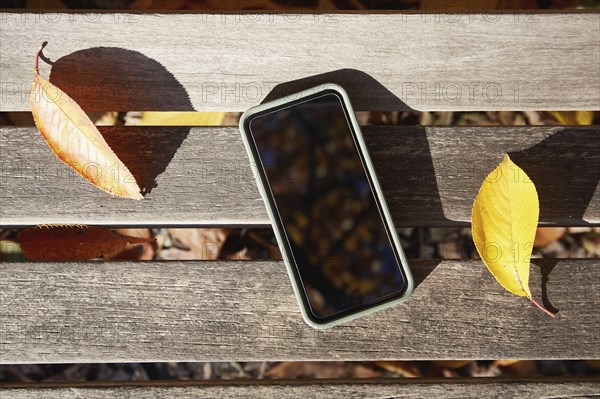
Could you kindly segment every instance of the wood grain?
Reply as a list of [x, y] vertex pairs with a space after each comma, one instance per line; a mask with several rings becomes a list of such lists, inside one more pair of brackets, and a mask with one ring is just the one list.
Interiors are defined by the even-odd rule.
[[[267, 214], [252, 176], [248, 160], [237, 128], [139, 127], [101, 128], [106, 140], [148, 193], [143, 200], [137, 201], [111, 197], [89, 184], [54, 156], [35, 128], [0, 128], [1, 177], [0, 182], [0, 226], [23, 226], [47, 223], [125, 225], [129, 226], [160, 225], [204, 226], [209, 225], [269, 225]], [[507, 152], [535, 183], [540, 197], [540, 221], [545, 224], [583, 225], [600, 223], [600, 127], [459, 127], [435, 128], [381, 126], [363, 128], [364, 135], [396, 226], [444, 226], [469, 224], [472, 204], [482, 182]]]
[[292, 360], [477, 359], [600, 359], [600, 284], [600, 271], [597, 260], [585, 260], [533, 260], [530, 285], [534, 296], [559, 310], [556, 318], [549, 317], [523, 298], [516, 297], [503, 290], [480, 261], [411, 261], [418, 287], [409, 302], [325, 331], [313, 330], [304, 323], [294, 297], [283, 263], [274, 261], [180, 262], [159, 262], [5, 263], [0, 265], [1, 324], [0, 349], [2, 363], [35, 363]]
[[424, 379], [331, 380], [307, 381], [290, 380], [284, 381], [217, 381], [126, 383], [79, 383], [72, 387], [61, 384], [48, 385], [41, 387], [29, 385], [17, 388], [10, 387], [0, 390], [4, 399], [22, 399], [53, 398], [70, 399], [87, 398], [92, 399], [110, 397], [115, 399], [144, 398], [233, 398], [270, 398], [287, 399], [309, 397], [317, 399], [334, 398], [392, 398], [415, 397], [474, 398], [478, 399], [497, 398], [500, 391], [503, 397], [540, 397], [565, 398], [598, 396], [600, 392], [600, 382], [589, 379], [566, 379], [562, 378], [509, 380], [496, 378], [481, 378], [477, 379], [453, 378], [444, 380]]
[[[600, 15], [592, 13], [486, 14], [234, 14], [22, 13], [2, 12], [0, 25], [1, 111], [29, 111], [27, 94], [31, 82], [35, 51], [43, 41], [49, 41], [45, 54], [55, 62], [49, 79], [89, 111], [166, 110], [239, 111], [259, 103], [265, 98], [286, 95], [319, 83], [336, 82], [347, 88], [357, 110], [572, 110], [600, 108], [600, 72], [598, 68], [600, 32]], [[44, 66], [42, 73], [47, 77], [50, 67]]]

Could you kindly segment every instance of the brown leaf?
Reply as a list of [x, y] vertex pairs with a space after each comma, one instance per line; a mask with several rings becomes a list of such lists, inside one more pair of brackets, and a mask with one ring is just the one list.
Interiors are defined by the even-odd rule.
[[30, 102], [33, 115], [36, 125], [49, 146], [58, 158], [72, 168], [95, 186], [113, 195], [140, 200], [142, 197], [138, 184], [128, 169], [110, 148], [96, 127], [79, 105], [60, 89], [39, 75], [38, 61], [44, 45], [39, 48], [36, 58], [35, 75], [30, 95]]
[[[155, 258], [156, 248], [156, 242], [155, 240], [149, 245], [143, 245], [127, 246], [110, 252], [103, 255], [103, 259], [118, 260], [152, 260]], [[119, 233], [125, 236], [145, 238], [152, 240], [150, 229], [134, 228], [127, 229], [114, 229]]]
[[142, 238], [123, 235], [114, 230], [102, 227], [66, 225], [41, 225], [25, 229], [19, 233], [18, 238], [23, 254], [30, 260], [59, 261], [66, 261], [85, 260], [97, 258], [107, 253], [122, 249], [129, 243], [148, 243], [154, 240], [150, 238]]
[[544, 247], [556, 241], [562, 237], [566, 232], [568, 228], [562, 227], [537, 227], [534, 243], [534, 247]]
[[529, 376], [533, 374], [536, 368], [535, 361], [529, 360], [498, 360], [493, 363], [494, 367], [495, 366], [503, 369], [505, 374], [508, 374], [512, 376], [516, 376], [520, 377]]

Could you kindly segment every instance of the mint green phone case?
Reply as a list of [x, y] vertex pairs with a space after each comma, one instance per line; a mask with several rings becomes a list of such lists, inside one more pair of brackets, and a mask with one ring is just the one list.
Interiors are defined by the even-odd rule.
[[[394, 226], [371, 160], [368, 153], [363, 137], [348, 96], [345, 90], [337, 84], [326, 83], [279, 99], [261, 104], [246, 111], [241, 117], [239, 126], [243, 141], [251, 163], [251, 169], [269, 216], [294, 292], [305, 322], [315, 329], [325, 329], [393, 306], [407, 300], [413, 292], [414, 282]], [[326, 90], [334, 90], [339, 94], [348, 110], [349, 118], [357, 138], [359, 150], [363, 157], [375, 189], [375, 194], [380, 204], [384, 218], [384, 222], [388, 225], [393, 244], [396, 248], [406, 280], [407, 287], [403, 296], [361, 311], [356, 312], [326, 323], [315, 323], [308, 315], [309, 310], [305, 308], [301, 293], [302, 288], [296, 279], [287, 253], [283, 244], [285, 239], [285, 233], [279, 229], [276, 220], [275, 212], [271, 207], [268, 197], [266, 185], [258, 171], [260, 160], [254, 158], [250, 142], [251, 138], [245, 127], [245, 121], [254, 114], [304, 98]]]

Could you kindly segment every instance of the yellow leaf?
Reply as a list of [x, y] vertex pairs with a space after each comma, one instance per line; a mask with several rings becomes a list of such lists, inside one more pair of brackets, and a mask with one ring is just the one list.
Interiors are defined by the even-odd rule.
[[562, 125], [591, 125], [593, 121], [593, 111], [548, 111], [549, 114]]
[[537, 192], [534, 184], [529, 178], [524, 171], [512, 162], [507, 154], [502, 161], [485, 179], [474, 202], [472, 213], [472, 234], [478, 253], [487, 267], [501, 285], [508, 291], [516, 295], [529, 298], [534, 304], [550, 314], [533, 299], [529, 287], [529, 278], [530, 258], [535, 237], [539, 214], [539, 204]]
[[95, 186], [113, 195], [140, 200], [142, 197], [139, 187], [129, 170], [116, 155], [106, 142], [96, 127], [79, 105], [60, 89], [39, 75], [38, 62], [39, 56], [44, 46], [43, 44], [38, 51], [36, 58], [35, 75], [30, 95], [30, 102], [33, 116], [37, 127], [49, 146], [58, 158], [72, 168]]
[[140, 125], [145, 126], [221, 126], [225, 115], [225, 112], [143, 112], [140, 122]]

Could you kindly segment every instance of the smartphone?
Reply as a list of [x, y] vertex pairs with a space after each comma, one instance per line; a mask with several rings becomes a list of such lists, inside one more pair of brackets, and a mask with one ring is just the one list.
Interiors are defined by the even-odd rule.
[[324, 84], [250, 109], [243, 114], [240, 121], [240, 129], [258, 187], [264, 201], [297, 299], [305, 321], [313, 328], [327, 328], [396, 304], [408, 299], [413, 289], [413, 280], [346, 91], [336, 84]]

